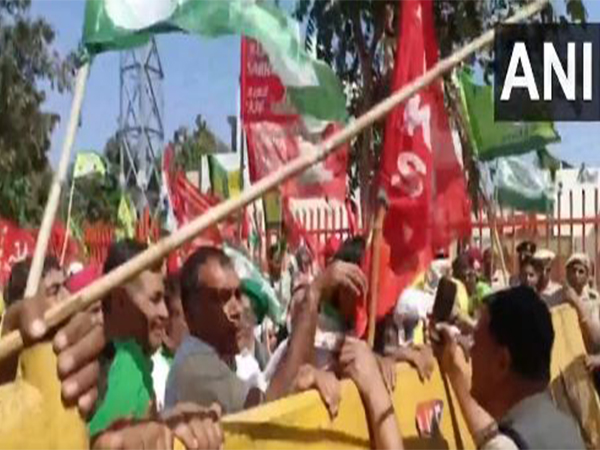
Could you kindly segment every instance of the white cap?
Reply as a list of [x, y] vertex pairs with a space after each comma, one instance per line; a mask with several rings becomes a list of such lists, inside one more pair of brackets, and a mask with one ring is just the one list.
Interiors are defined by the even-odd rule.
[[550, 262], [554, 260], [556, 256], [555, 253], [548, 249], [539, 249], [534, 253], [533, 258], [533, 259], [537, 260]]

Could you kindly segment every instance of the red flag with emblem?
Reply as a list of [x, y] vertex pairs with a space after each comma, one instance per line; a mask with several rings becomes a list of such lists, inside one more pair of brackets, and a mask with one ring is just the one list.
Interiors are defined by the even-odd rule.
[[[381, 266], [382, 278], [389, 278], [393, 271], [396, 275], [393, 289], [380, 289], [378, 316], [390, 310], [397, 301], [400, 293], [430, 263], [435, 247], [449, 245], [452, 239], [467, 234], [470, 230], [469, 206], [462, 171], [455, 152], [444, 101], [441, 79], [420, 91], [390, 113], [387, 118], [379, 178], [379, 184], [386, 192], [390, 205], [384, 224], [384, 238], [390, 251], [387, 263]], [[400, 29], [393, 83], [395, 91], [412, 82], [434, 66], [438, 60], [438, 49], [434, 25], [432, 0], [417, 0], [401, 2]]]

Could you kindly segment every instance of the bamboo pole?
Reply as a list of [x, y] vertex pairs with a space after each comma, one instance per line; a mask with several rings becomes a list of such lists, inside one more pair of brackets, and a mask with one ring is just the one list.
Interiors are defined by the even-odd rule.
[[60, 259], [60, 266], [62, 267], [64, 263], [65, 258], [68, 245], [68, 242], [70, 234], [70, 224], [72, 216], [72, 208], [74, 193], [75, 184], [76, 180], [73, 176], [69, 197], [68, 209], [66, 226], [64, 242], [63, 242]]
[[375, 339], [377, 309], [379, 294], [379, 289], [381, 250], [381, 245], [383, 237], [383, 225], [388, 206], [388, 200], [385, 191], [380, 191], [378, 198], [378, 206], [375, 218], [371, 246], [371, 256], [368, 311], [368, 342], [370, 347], [373, 348]]
[[80, 115], [87, 81], [90, 67], [90, 63], [88, 62], [80, 68], [77, 73], [75, 91], [71, 109], [69, 121], [58, 167], [53, 179], [36, 243], [35, 249], [24, 295], [25, 298], [31, 297], [37, 293], [38, 287], [43, 269], [43, 265], [52, 228], [60, 200], [61, 189], [66, 179], [71, 152], [79, 123]]
[[[323, 160], [342, 145], [385, 116], [395, 107], [408, 99], [478, 51], [491, 44], [494, 40], [495, 30], [491, 29], [464, 47], [438, 63], [430, 70], [410, 84], [405, 86], [375, 106], [369, 111], [313, 149], [307, 151], [280, 169], [264, 178], [243, 192], [240, 196], [221, 203], [148, 249], [79, 292], [47, 311], [44, 318], [48, 328], [54, 327], [75, 313], [84, 309], [106, 296], [113, 288], [126, 282], [140, 273], [146, 268], [165, 258], [168, 254], [191, 240], [205, 230], [246, 205], [254, 201], [283, 182], [299, 174], [311, 166]], [[23, 347], [23, 342], [19, 331], [13, 331], [0, 341], [0, 360]], [[513, 15], [506, 23], [517, 23], [539, 13], [551, 0], [536, 0]], [[37, 275], [38, 281], [41, 270], [40, 264]], [[87, 72], [85, 65], [82, 71]], [[33, 270], [30, 279], [34, 276]], [[43, 240], [39, 239], [38, 244]]]

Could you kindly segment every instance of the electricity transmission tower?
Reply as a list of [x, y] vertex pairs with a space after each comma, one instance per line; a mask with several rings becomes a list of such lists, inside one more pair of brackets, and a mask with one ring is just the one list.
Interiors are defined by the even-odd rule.
[[153, 37], [146, 46], [121, 52], [120, 57], [120, 96], [119, 135], [121, 173], [120, 178], [121, 188], [130, 190], [139, 212], [147, 205], [152, 213], [157, 206], [159, 199], [161, 181], [159, 156], [162, 152], [164, 140], [162, 81], [164, 77], [156, 42]]

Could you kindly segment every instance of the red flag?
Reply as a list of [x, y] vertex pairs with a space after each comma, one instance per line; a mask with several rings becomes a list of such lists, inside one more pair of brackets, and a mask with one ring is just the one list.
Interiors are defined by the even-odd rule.
[[[435, 248], [448, 245], [452, 240], [470, 230], [470, 216], [462, 172], [456, 156], [445, 108], [441, 80], [420, 91], [403, 104], [394, 109], [387, 117], [379, 183], [386, 193], [390, 203], [383, 230], [385, 242], [382, 246], [380, 266], [380, 285], [376, 317], [381, 318], [391, 310], [397, 302], [401, 291], [415, 279], [430, 263]], [[398, 90], [422, 75], [438, 62], [438, 50], [434, 26], [432, 0], [415, 0], [401, 2], [400, 29], [393, 83], [393, 89]]]
[[290, 247], [295, 250], [303, 243], [305, 244], [315, 259], [319, 254], [319, 247], [318, 240], [315, 235], [310, 235], [306, 229], [294, 216], [290, 207], [288, 198], [284, 198], [282, 207], [283, 221], [285, 230]]
[[0, 280], [4, 286], [9, 279], [12, 267], [15, 263], [28, 257], [32, 256], [35, 246], [35, 237], [29, 232], [20, 228], [11, 222], [6, 220], [0, 219]]
[[[396, 272], [401, 273], [405, 256], [429, 250], [431, 225], [430, 218], [432, 179], [431, 110], [436, 107], [433, 102], [438, 99], [433, 97], [430, 89], [423, 89], [403, 104], [394, 109], [387, 117], [380, 176], [380, 183], [387, 193], [391, 205], [384, 224], [384, 235], [392, 250], [391, 263]], [[430, 0], [401, 2], [401, 24], [394, 72], [393, 89], [397, 90], [426, 72], [428, 62], [426, 58], [426, 27], [433, 27], [432, 4]]]
[[[390, 200], [390, 207], [384, 226], [384, 235], [392, 250], [391, 264], [397, 274], [406, 271], [406, 255], [418, 255], [419, 266], [415, 266], [415, 257], [407, 270], [419, 269], [421, 264], [427, 265], [431, 258], [432, 249], [441, 246], [446, 246], [454, 239], [470, 231], [470, 221], [469, 206], [461, 168], [456, 155], [445, 107], [441, 81], [437, 81], [420, 91], [402, 105], [396, 108], [387, 118], [380, 181]], [[393, 85], [395, 91], [406, 85], [434, 66], [438, 60], [438, 49], [435, 34], [433, 15], [433, 2], [429, 0], [402, 2], [401, 24]]]
[[[170, 144], [165, 150], [163, 158], [163, 172], [172, 209], [179, 226], [189, 222], [199, 215], [203, 214], [213, 206], [219, 203], [218, 199], [209, 195], [201, 193], [187, 178], [184, 172], [176, 168], [173, 163], [174, 153], [173, 147]], [[195, 242], [199, 244], [211, 243], [216, 244], [222, 242], [222, 238], [221, 233], [218, 227], [211, 227], [202, 234]]]

